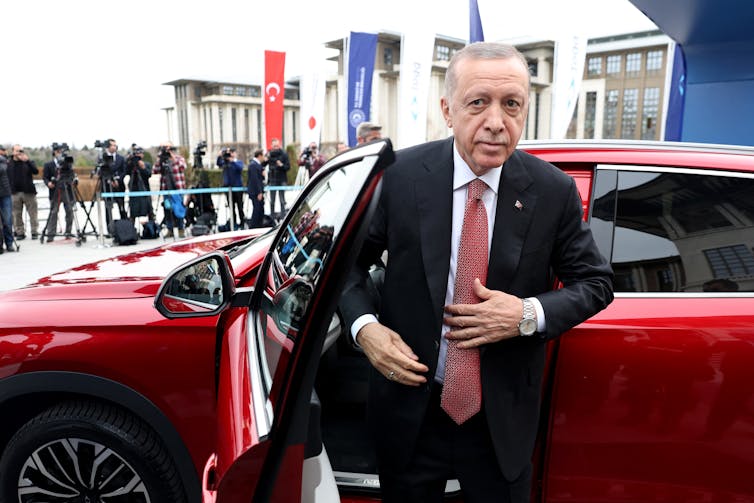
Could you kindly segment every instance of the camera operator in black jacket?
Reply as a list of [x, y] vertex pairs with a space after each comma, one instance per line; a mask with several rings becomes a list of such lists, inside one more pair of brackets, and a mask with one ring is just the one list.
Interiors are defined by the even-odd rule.
[[[106, 140], [106, 147], [102, 154], [102, 161], [105, 167], [100, 173], [102, 193], [115, 192], [125, 192], [125, 186], [124, 179], [126, 172], [126, 167], [125, 158], [121, 155], [117, 153], [118, 147], [117, 142], [113, 139]], [[110, 229], [113, 218], [112, 211], [113, 199], [115, 199], [119, 212], [119, 218], [123, 219], [127, 219], [128, 215], [126, 211], [124, 197], [108, 197], [104, 198], [107, 229]]]
[[73, 206], [76, 200], [71, 185], [79, 182], [71, 166], [65, 165], [64, 145], [53, 143], [52, 148], [52, 160], [44, 164], [43, 171], [43, 180], [49, 191], [50, 211], [44, 233], [47, 237], [48, 242], [53, 241], [57, 229], [58, 213], [61, 202], [65, 212], [65, 238], [73, 237], [72, 231], [73, 217]]
[[[290, 163], [288, 155], [282, 148], [279, 139], [273, 138], [271, 141], [271, 148], [267, 155], [267, 162], [263, 165], [268, 167], [268, 186], [283, 186], [287, 185], [287, 173], [290, 168]], [[269, 192], [270, 198], [270, 213], [275, 216], [274, 210], [276, 195], [279, 194], [281, 214], [285, 214], [286, 210], [285, 190], [273, 190]]]
[[[150, 190], [149, 179], [152, 174], [152, 164], [144, 160], [144, 149], [136, 144], [132, 144], [131, 152], [126, 160], [126, 173], [129, 177], [128, 186], [128, 192], [141, 192]], [[140, 196], [129, 196], [129, 217], [134, 224], [137, 217], [147, 216], [149, 220], [155, 220], [155, 216], [151, 204], [151, 196], [145, 195]]]

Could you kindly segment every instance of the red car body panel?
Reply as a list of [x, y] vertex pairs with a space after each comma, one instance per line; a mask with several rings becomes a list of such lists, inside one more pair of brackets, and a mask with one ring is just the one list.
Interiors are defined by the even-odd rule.
[[[106, 379], [126, 387], [149, 401], [167, 417], [188, 449], [197, 479], [210, 453], [214, 452], [216, 424], [215, 362], [217, 316], [187, 319], [166, 320], [154, 307], [154, 296], [163, 278], [175, 267], [210, 251], [260, 234], [259, 229], [187, 240], [96, 262], [51, 275], [21, 289], [0, 293], [0, 380], [13, 376], [32, 375], [39, 372], [69, 373]], [[250, 246], [241, 260], [233, 263], [240, 281], [253, 282], [254, 268], [261, 262], [267, 246], [263, 243]], [[2, 412], [6, 421], [24, 421], [18, 410]], [[69, 389], [70, 396], [86, 396], [86, 390]]]

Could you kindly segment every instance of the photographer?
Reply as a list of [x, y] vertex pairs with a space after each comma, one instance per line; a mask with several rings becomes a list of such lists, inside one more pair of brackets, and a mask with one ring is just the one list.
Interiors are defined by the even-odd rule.
[[[160, 174], [160, 190], [181, 190], [186, 188], [185, 175], [186, 163], [184, 158], [176, 152], [176, 148], [168, 141], [160, 146], [158, 155], [160, 160], [153, 166], [153, 174]], [[186, 210], [180, 195], [166, 195], [163, 199], [163, 205], [165, 212], [165, 222], [169, 235], [173, 236], [173, 228], [177, 226], [179, 238], [185, 237], [185, 223], [184, 219]]]
[[[126, 173], [129, 177], [128, 186], [128, 190], [131, 192], [149, 191], [149, 179], [152, 173], [152, 165], [144, 160], [144, 149], [133, 143], [131, 151], [126, 160]], [[135, 223], [136, 218], [146, 216], [151, 220], [155, 219], [152, 208], [150, 196], [129, 196], [129, 215], [132, 222]]]
[[297, 183], [297, 185], [303, 185], [307, 183], [309, 178], [312, 176], [325, 164], [326, 160], [324, 156], [319, 152], [315, 142], [311, 142], [308, 147], [304, 149], [299, 158], [299, 174], [297, 174], [297, 179], [298, 181], [302, 166], [305, 168], [307, 176], [303, 183]]
[[38, 239], [38, 211], [36, 195], [36, 189], [33, 182], [33, 175], [37, 175], [39, 171], [34, 161], [30, 160], [21, 145], [13, 145], [12, 156], [8, 163], [8, 173], [12, 192], [13, 222], [16, 239], [20, 240], [25, 238], [25, 229], [23, 219], [23, 209], [25, 205], [30, 221], [32, 239]]
[[56, 234], [59, 208], [62, 202], [65, 213], [65, 238], [73, 238], [72, 227], [74, 215], [73, 208], [75, 201], [71, 184], [77, 184], [78, 180], [71, 164], [65, 161], [69, 154], [67, 144], [52, 143], [52, 160], [43, 165], [43, 181], [49, 190], [50, 210], [46, 227], [43, 233], [47, 238], [47, 242], [52, 242]]
[[[290, 162], [287, 154], [282, 148], [279, 139], [273, 138], [271, 141], [271, 148], [267, 155], [267, 160], [264, 165], [269, 167], [268, 174], [268, 185], [273, 186], [287, 186], [287, 173], [290, 168]], [[285, 190], [272, 190], [270, 193], [270, 211], [273, 216], [275, 215], [274, 210], [276, 195], [279, 195], [280, 203], [281, 215], [285, 214], [286, 210]]]
[[[217, 161], [219, 167], [223, 168], [223, 187], [243, 187], [242, 173], [243, 171], [243, 163], [237, 159], [237, 153], [235, 148], [222, 148], [220, 156]], [[229, 213], [235, 212], [236, 216], [236, 229], [244, 229], [245, 219], [243, 207], [244, 205], [244, 192], [239, 191], [237, 192], [232, 192], [228, 202], [229, 208]]]
[[[99, 172], [102, 192], [125, 192], [125, 185], [123, 180], [125, 176], [125, 158], [121, 155], [117, 153], [118, 145], [114, 139], [109, 139], [104, 143], [105, 149], [102, 154], [101, 166]], [[110, 197], [104, 198], [106, 214], [106, 225], [109, 230], [111, 227], [113, 198], [117, 204], [119, 212], [119, 218], [124, 219], [128, 218], [126, 210], [124, 196], [114, 198]]]
[[0, 254], [4, 253], [3, 243], [9, 252], [15, 251], [13, 244], [12, 227], [12, 204], [11, 187], [8, 172], [7, 153], [5, 147], [0, 144]]

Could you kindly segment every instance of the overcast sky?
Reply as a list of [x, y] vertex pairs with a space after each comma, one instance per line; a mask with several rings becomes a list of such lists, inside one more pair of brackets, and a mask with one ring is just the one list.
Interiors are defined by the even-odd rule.
[[[370, 3], [347, 0], [210, 1], [115, 0], [91, 1], [7, 0], [3, 6], [0, 40], [4, 62], [0, 86], [0, 143], [13, 142], [35, 147], [63, 141], [81, 147], [113, 136], [123, 148], [133, 143], [151, 147], [168, 138], [163, 108], [173, 106], [173, 88], [162, 83], [182, 78], [199, 77], [209, 79], [260, 83], [263, 77], [263, 50], [286, 51], [286, 79], [302, 74], [307, 61], [318, 60], [317, 50], [324, 42], [347, 36], [350, 31], [381, 31], [405, 32], [420, 24], [431, 26], [436, 33], [462, 39], [468, 38], [468, 0], [386, 0]], [[485, 36], [488, 41], [530, 36], [552, 39], [570, 30], [592, 37], [652, 29], [656, 26], [627, 0], [478, 0]]]

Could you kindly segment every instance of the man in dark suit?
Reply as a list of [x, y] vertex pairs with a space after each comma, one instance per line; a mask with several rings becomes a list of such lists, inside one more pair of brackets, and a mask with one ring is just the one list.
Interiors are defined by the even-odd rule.
[[[356, 267], [350, 276], [340, 304], [347, 324], [372, 365], [368, 403], [368, 421], [376, 446], [383, 501], [441, 501], [446, 479], [459, 478], [465, 502], [528, 501], [531, 483], [531, 458], [537, 432], [546, 343], [601, 310], [612, 301], [612, 269], [599, 252], [582, 215], [581, 201], [573, 179], [549, 164], [516, 149], [528, 111], [529, 79], [527, 61], [513, 46], [477, 42], [456, 53], [449, 64], [441, 108], [454, 137], [398, 151], [395, 162], [385, 173], [379, 203]], [[388, 255], [381, 300], [372, 298], [366, 270], [387, 249]], [[564, 286], [553, 291], [556, 277]]]
[[[125, 192], [125, 186], [124, 179], [126, 172], [126, 166], [125, 159], [122, 155], [118, 153], [118, 147], [117, 142], [113, 139], [106, 140], [106, 147], [102, 154], [102, 161], [105, 165], [100, 171], [101, 190], [103, 193], [118, 192]], [[109, 232], [113, 218], [112, 212], [113, 198], [118, 207], [120, 219], [127, 219], [128, 215], [125, 208], [125, 201], [123, 196], [118, 197], [104, 197], [106, 224]]]
[[50, 210], [46, 227], [43, 232], [47, 237], [48, 242], [53, 241], [57, 228], [58, 213], [60, 205], [63, 204], [65, 215], [65, 237], [69, 238], [73, 237], [72, 231], [73, 217], [73, 207], [75, 200], [72, 184], [77, 181], [71, 165], [70, 170], [61, 176], [61, 169], [65, 161], [62, 156], [63, 150], [59, 144], [53, 143], [52, 160], [44, 164], [43, 171], [43, 179], [49, 190]]
[[262, 149], [256, 149], [250, 162], [248, 168], [247, 190], [252, 204], [252, 213], [248, 228], [256, 228], [262, 226], [264, 211], [264, 153]]

